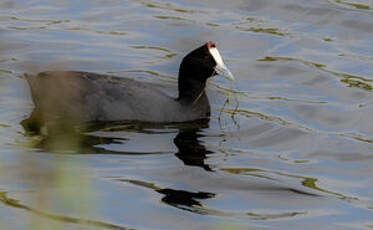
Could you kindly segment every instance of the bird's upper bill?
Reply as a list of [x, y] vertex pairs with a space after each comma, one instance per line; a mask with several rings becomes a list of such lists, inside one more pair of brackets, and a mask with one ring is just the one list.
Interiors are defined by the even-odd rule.
[[211, 55], [215, 61], [216, 63], [215, 70], [217, 73], [230, 80], [235, 80], [234, 76], [233, 75], [229, 69], [228, 69], [224, 63], [222, 58], [217, 48], [216, 47], [216, 43], [210, 41], [206, 43], [206, 45]]

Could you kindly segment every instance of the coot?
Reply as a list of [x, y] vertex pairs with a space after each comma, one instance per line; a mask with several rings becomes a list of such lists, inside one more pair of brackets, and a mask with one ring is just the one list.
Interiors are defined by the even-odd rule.
[[233, 76], [224, 63], [214, 42], [210, 41], [186, 55], [182, 60], [179, 71], [178, 86], [179, 94], [177, 98], [172, 98], [149, 83], [119, 77], [86, 72], [68, 71], [56, 71], [42, 72], [36, 75], [24, 74], [30, 86], [32, 96], [35, 106], [32, 116], [37, 117], [39, 122], [55, 121], [60, 118], [82, 122], [103, 121], [132, 121], [159, 122], [184, 122], [208, 118], [210, 114], [210, 107], [208, 99], [205, 93], [205, 86], [208, 78], [218, 74], [233, 80]]

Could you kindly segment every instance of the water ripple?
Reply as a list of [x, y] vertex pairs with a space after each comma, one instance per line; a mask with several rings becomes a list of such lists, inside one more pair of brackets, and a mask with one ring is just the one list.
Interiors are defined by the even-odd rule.
[[0, 202], [5, 205], [14, 208], [21, 209], [42, 217], [52, 220], [66, 223], [82, 225], [82, 226], [102, 228], [104, 229], [121, 230], [135, 230], [135, 228], [130, 228], [97, 220], [93, 220], [81, 218], [77, 218], [68, 216], [53, 214], [39, 210], [21, 203], [18, 200], [14, 199], [8, 197], [7, 192], [0, 192]]
[[277, 171], [269, 170], [254, 168], [220, 168], [221, 171], [227, 172], [233, 174], [246, 175], [251, 176], [268, 179], [271, 180], [278, 180], [278, 178], [270, 176], [272, 174], [280, 176], [283, 176], [291, 178], [301, 179], [301, 184], [306, 187], [316, 191], [319, 191], [326, 194], [333, 195], [341, 199], [348, 200], [360, 200], [356, 197], [350, 196], [345, 195], [341, 193], [325, 189], [317, 185], [316, 182], [319, 180], [316, 178], [308, 177], [297, 175], [281, 172]]
[[369, 3], [365, 4], [351, 1], [341, 0], [328, 0], [331, 4], [339, 6], [346, 8], [354, 9], [365, 10], [371, 10], [373, 9], [371, 0], [370, 2], [370, 6]]
[[210, 193], [206, 192], [192, 192], [183, 190], [179, 190], [168, 188], [162, 188], [152, 183], [147, 182], [138, 180], [126, 179], [115, 179], [121, 182], [131, 183], [132, 184], [150, 189], [155, 191], [163, 195], [162, 202], [166, 204], [182, 210], [190, 212], [201, 215], [207, 215], [227, 217], [243, 218], [247, 218], [251, 220], [272, 220], [286, 218], [291, 218], [302, 215], [306, 215], [309, 214], [305, 211], [299, 211], [301, 212], [293, 211], [287, 212], [282, 210], [277, 212], [272, 210], [268, 211], [235, 212], [228, 211], [224, 211], [216, 209], [209, 208], [202, 204], [200, 201], [215, 198], [217, 194]]
[[364, 76], [354, 75], [352, 74], [339, 72], [332, 70], [326, 68], [327, 66], [323, 64], [317, 63], [310, 61], [304, 60], [299, 58], [287, 57], [274, 57], [266, 56], [266, 57], [256, 60], [258, 61], [265, 62], [286, 61], [293, 61], [298, 62], [310, 67], [315, 68], [320, 71], [334, 75], [334, 76], [342, 78], [340, 81], [345, 84], [349, 87], [354, 87], [368, 91], [372, 91], [372, 86], [367, 82], [373, 82], [373, 79]]

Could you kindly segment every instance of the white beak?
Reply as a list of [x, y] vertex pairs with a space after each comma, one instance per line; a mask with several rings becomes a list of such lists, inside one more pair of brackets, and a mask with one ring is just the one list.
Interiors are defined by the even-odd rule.
[[222, 58], [217, 48], [213, 47], [214, 48], [210, 48], [209, 51], [212, 56], [214, 59], [216, 63], [215, 71], [219, 74], [228, 79], [234, 81], [235, 79], [233, 75], [229, 69], [228, 69], [224, 63]]

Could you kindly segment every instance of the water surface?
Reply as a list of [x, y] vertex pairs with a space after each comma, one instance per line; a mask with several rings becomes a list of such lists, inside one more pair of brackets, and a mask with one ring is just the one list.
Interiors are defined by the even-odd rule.
[[[154, 1], [148, 0], [52, 1], [36, 0], [32, 1], [6, 0], [0, 2], [0, 225], [5, 229], [140, 229], [373, 229], [373, 191], [372, 187], [373, 159], [373, 39], [373, 6], [370, 0], [316, 0], [312, 1], [276, 0], [225, 1], [221, 0], [176, 0]], [[54, 69], [70, 69], [113, 74], [161, 84], [171, 94], [176, 95], [178, 66], [183, 55], [209, 40], [216, 41], [221, 52], [237, 80], [233, 93], [228, 90], [223, 79], [215, 78], [209, 82], [207, 90], [213, 110], [209, 124], [171, 124], [165, 125], [134, 123], [100, 127], [79, 136], [66, 135], [56, 140], [28, 134], [19, 123], [30, 115], [33, 106], [26, 82], [18, 76], [25, 72], [29, 73]], [[224, 105], [229, 91], [231, 103]], [[238, 99], [237, 110], [233, 95]]]

